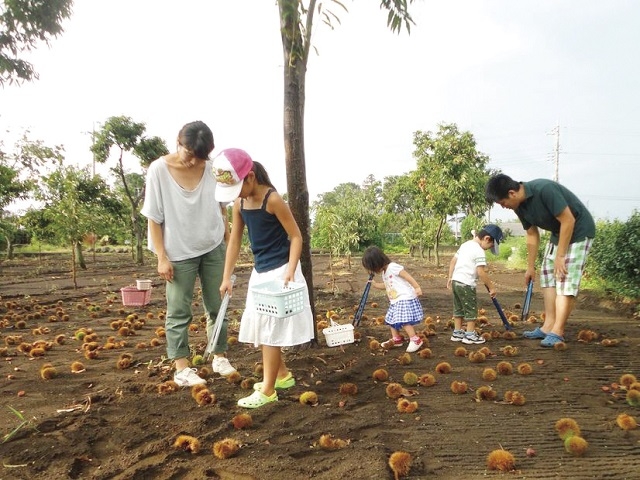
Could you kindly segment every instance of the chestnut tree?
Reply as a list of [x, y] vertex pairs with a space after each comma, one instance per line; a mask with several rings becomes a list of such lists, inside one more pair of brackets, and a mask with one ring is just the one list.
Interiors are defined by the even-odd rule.
[[[106, 163], [114, 152], [115, 161], [111, 169], [117, 180], [118, 189], [124, 196], [130, 207], [129, 216], [130, 227], [135, 240], [135, 259], [138, 264], [144, 264], [143, 240], [145, 236], [145, 222], [140, 213], [141, 206], [145, 193], [144, 173], [138, 174], [131, 169], [139, 166], [146, 174], [146, 168], [154, 160], [169, 153], [166, 143], [160, 137], [145, 137], [146, 127], [144, 123], [134, 122], [130, 117], [122, 116], [114, 116], [107, 119], [101, 127], [94, 135], [94, 142], [91, 149], [97, 162]], [[129, 156], [125, 157], [125, 153], [130, 153], [139, 160], [133, 164]]]
[[[284, 61], [284, 93], [283, 122], [287, 187], [290, 207], [302, 233], [303, 245], [301, 265], [308, 287], [311, 305], [314, 305], [310, 239], [309, 195], [306, 177], [304, 126], [306, 75], [315, 13], [320, 17], [320, 21], [332, 28], [340, 19], [334, 8], [343, 13], [348, 10], [341, 1], [316, 2], [316, 0], [276, 0], [279, 10], [281, 35]], [[409, 32], [413, 21], [408, 11], [408, 5], [415, 0], [381, 0], [380, 8], [387, 11], [387, 24], [392, 32], [400, 32], [404, 27]]]

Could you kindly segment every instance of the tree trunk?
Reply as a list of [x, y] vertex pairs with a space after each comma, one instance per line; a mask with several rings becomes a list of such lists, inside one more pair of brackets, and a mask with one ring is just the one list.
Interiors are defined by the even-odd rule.
[[77, 281], [76, 257], [76, 248], [75, 244], [72, 243], [71, 253], [72, 257], [71, 265], [72, 267], [72, 278], [75, 290], [76, 289], [78, 288]]
[[82, 246], [81, 242], [75, 242], [74, 249], [75, 247], [76, 252], [76, 256], [78, 265], [84, 270], [88, 269], [85, 262], [82, 250]]
[[12, 243], [9, 233], [5, 235], [7, 247], [7, 255], [6, 259], [8, 260], [12, 260], [13, 258], [14, 248], [13, 241]]
[[[311, 255], [310, 238], [309, 195], [307, 184], [304, 143], [304, 118], [306, 66], [308, 53], [304, 46], [305, 38], [300, 30], [298, 4], [298, 0], [279, 0], [279, 5], [284, 58], [284, 100], [283, 125], [288, 198], [292, 213], [301, 231], [303, 243], [301, 258], [301, 267], [307, 283], [312, 311], [315, 319], [315, 304]], [[317, 343], [317, 329], [314, 321], [314, 336]], [[310, 4], [308, 16], [313, 12]], [[309, 17], [306, 24], [310, 28]]]
[[143, 235], [142, 228], [138, 225], [136, 233], [136, 251], [137, 263], [140, 265], [144, 265], [144, 256], [143, 239]]
[[[335, 273], [333, 269], [333, 254], [331, 250], [330, 249], [329, 258], [330, 269], [331, 287], [331, 291], [334, 296], [337, 292], [336, 287], [336, 282]], [[316, 338], [317, 336], [317, 331], [316, 333]]]
[[439, 247], [440, 239], [444, 225], [446, 221], [446, 217], [443, 217], [440, 222], [436, 233], [434, 249], [436, 266], [440, 267]]
[[135, 213], [136, 206], [132, 206], [134, 209], [131, 215], [132, 235], [133, 233], [132, 251], [133, 257], [135, 261], [138, 265], [144, 265], [144, 261], [142, 239], [142, 229], [138, 218], [139, 214]]
[[303, 243], [301, 258], [301, 267], [309, 289], [309, 296], [315, 318], [312, 265], [311, 258], [310, 237], [309, 194], [307, 185], [304, 147], [303, 116], [303, 106], [299, 103], [304, 97], [304, 87], [296, 80], [295, 69], [285, 68], [284, 135], [286, 169], [287, 175], [287, 188], [289, 203], [292, 213], [301, 231]]

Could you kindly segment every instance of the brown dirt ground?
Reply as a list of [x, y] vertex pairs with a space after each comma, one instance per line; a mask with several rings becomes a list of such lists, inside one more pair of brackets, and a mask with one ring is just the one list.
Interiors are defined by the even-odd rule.
[[[450, 296], [445, 287], [445, 270], [418, 259], [395, 257], [422, 284], [424, 313], [431, 319], [434, 332], [428, 338], [432, 355], [429, 359], [412, 353], [409, 366], [398, 362], [403, 350], [370, 349], [371, 338], [382, 342], [388, 335], [386, 327], [376, 324], [388, 305], [382, 291], [372, 291], [355, 343], [329, 349], [321, 332], [318, 345], [299, 351], [288, 351], [285, 356], [298, 385], [280, 394], [280, 401], [250, 412], [236, 406], [236, 400], [251, 393], [246, 388], [205, 372], [215, 403], [199, 407], [188, 389], [160, 395], [157, 386], [173, 377], [163, 345], [149, 346], [162, 322], [164, 288], [155, 274], [153, 259], [144, 267], [135, 266], [127, 254], [98, 254], [95, 263], [88, 257], [88, 270], [79, 273], [79, 290], [71, 288], [67, 257], [25, 258], [3, 262], [0, 283], [1, 350], [0, 409], [0, 437], [11, 433], [22, 421], [8, 407], [21, 411], [25, 424], [0, 446], [0, 480], [7, 479], [327, 479], [391, 479], [389, 457], [396, 451], [408, 452], [412, 459], [407, 478], [469, 479], [505, 475], [487, 469], [487, 454], [501, 447], [515, 456], [515, 468], [507, 477], [534, 479], [559, 478], [640, 478], [640, 430], [624, 431], [616, 425], [616, 417], [624, 411], [637, 418], [640, 411], [625, 402], [625, 391], [617, 386], [623, 373], [639, 374], [640, 321], [631, 317], [627, 305], [597, 302], [584, 292], [569, 324], [566, 351], [543, 349], [538, 341], [522, 340], [521, 333], [529, 324], [518, 321], [514, 323], [515, 339], [503, 338], [504, 329], [486, 293], [479, 294], [488, 322], [482, 330], [496, 336], [486, 343], [491, 353], [482, 364], [453, 353], [461, 345], [450, 342]], [[365, 286], [366, 274], [360, 267], [350, 271], [340, 262], [333, 265], [336, 291], [332, 293], [328, 257], [313, 256], [317, 314], [335, 310], [346, 324]], [[373, 371], [386, 368], [392, 382], [403, 383], [404, 373], [433, 374], [437, 383], [430, 387], [404, 385], [419, 406], [415, 413], [399, 413], [396, 401], [386, 397], [387, 383], [372, 380]], [[499, 288], [499, 299], [507, 312], [519, 317], [518, 303], [523, 302], [522, 273], [504, 270], [495, 264], [490, 271]], [[589, 447], [582, 458], [567, 453], [553, 425], [562, 417], [575, 418]], [[118, 290], [139, 278], [153, 278], [151, 302], [143, 307], [123, 307]], [[231, 344], [228, 356], [243, 378], [254, 377], [261, 354], [251, 346]], [[482, 371], [503, 361], [531, 364], [532, 375], [499, 375], [494, 382], [482, 381]], [[245, 264], [237, 268], [238, 282], [229, 310], [234, 336], [251, 265]], [[98, 339], [97, 359], [85, 359], [86, 347], [73, 336], [80, 327], [93, 329]], [[120, 337], [109, 324], [134, 313], [145, 322], [129, 337]], [[223, 461], [212, 454], [214, 443], [231, 437], [242, 445], [236, 455]], [[194, 298], [195, 328], [191, 335], [196, 351], [204, 350], [206, 338], [200, 322], [202, 308]], [[176, 438], [183, 433], [198, 438], [202, 447], [197, 455], [173, 448]], [[43, 356], [34, 358], [18, 351], [14, 343], [50, 342]], [[325, 450], [318, 445], [323, 433], [349, 442], [343, 449]], [[498, 395], [495, 401], [475, 401], [477, 388], [489, 384]], [[236, 430], [230, 420], [240, 413], [250, 413], [254, 426]], [[526, 403], [519, 407], [503, 400], [507, 390], [523, 393]], [[314, 406], [300, 404], [299, 397], [305, 391], [315, 391], [320, 401]], [[48, 362], [58, 371], [54, 379], [42, 380], [40, 370]], [[119, 370], [116, 362], [124, 352], [133, 356], [131, 367]], [[538, 318], [542, 305], [540, 291], [535, 291], [531, 314]], [[467, 394], [452, 394], [452, 381], [467, 382]], [[339, 390], [345, 382], [357, 385], [357, 395], [343, 395]], [[582, 330], [593, 330], [599, 338], [585, 342], [577, 341]], [[110, 335], [126, 344], [113, 350], [103, 348]], [[73, 375], [70, 369], [72, 361], [82, 361], [87, 371]], [[447, 361], [453, 369], [449, 374], [436, 373], [436, 364]], [[508, 358], [503, 347], [516, 346], [518, 355]], [[20, 316], [27, 322], [23, 328], [15, 327]], [[65, 335], [65, 343], [54, 343], [57, 335]], [[619, 343], [606, 347], [603, 339]], [[527, 457], [528, 447], [537, 453]]]

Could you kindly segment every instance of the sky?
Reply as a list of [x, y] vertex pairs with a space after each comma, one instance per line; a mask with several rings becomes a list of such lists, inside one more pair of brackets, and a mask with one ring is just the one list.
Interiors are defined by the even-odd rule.
[[[391, 34], [377, 0], [346, 0], [347, 13], [327, 2], [341, 20], [333, 30], [316, 20], [307, 74], [305, 120], [305, 155], [310, 201], [346, 182], [362, 183], [369, 174], [379, 180], [415, 170], [413, 135], [415, 131], [437, 131], [439, 123], [452, 123], [474, 135], [478, 150], [489, 157], [489, 168], [500, 170], [518, 180], [554, 178], [558, 143], [558, 180], [576, 193], [597, 219], [627, 219], [640, 205], [640, 2], [632, 0], [419, 0], [410, 6], [414, 22], [410, 33]], [[72, 17], [64, 22], [64, 34], [26, 56], [39, 73], [39, 81], [0, 88], [0, 132], [5, 151], [10, 151], [16, 138], [26, 129], [31, 139], [64, 146], [68, 163], [80, 166], [92, 164], [90, 132], [112, 116], [124, 115], [146, 124], [146, 135], [162, 137], [172, 151], [179, 129], [188, 121], [203, 120], [213, 129], [217, 150], [237, 146], [265, 165], [278, 191], [286, 191], [283, 133], [283, 58], [276, 1], [256, 0], [75, 0]], [[513, 220], [513, 212], [495, 206], [489, 213], [491, 220]]]

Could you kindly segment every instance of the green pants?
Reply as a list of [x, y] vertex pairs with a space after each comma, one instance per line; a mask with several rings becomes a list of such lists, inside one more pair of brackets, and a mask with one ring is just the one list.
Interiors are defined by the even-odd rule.
[[454, 304], [453, 317], [463, 318], [466, 321], [475, 321], [477, 317], [477, 299], [476, 288], [457, 281], [452, 281], [452, 287]]
[[[193, 320], [192, 305], [196, 276], [200, 279], [203, 303], [207, 318], [207, 335], [211, 332], [221, 304], [219, 289], [222, 280], [226, 248], [223, 243], [211, 251], [201, 256], [181, 261], [172, 262], [174, 271], [173, 282], [166, 282], [166, 289], [167, 309], [165, 325], [167, 344], [167, 354], [170, 359], [183, 358], [188, 358], [191, 354], [189, 346], [189, 326]], [[227, 322], [224, 321], [218, 342], [214, 348], [214, 353], [221, 353], [227, 350]]]

